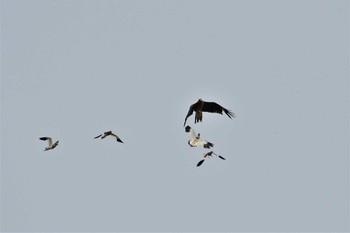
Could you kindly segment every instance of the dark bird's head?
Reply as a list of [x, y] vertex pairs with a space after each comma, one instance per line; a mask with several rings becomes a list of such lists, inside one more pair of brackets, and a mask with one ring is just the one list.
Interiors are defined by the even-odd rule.
[[190, 132], [191, 127], [190, 126], [186, 126], [185, 128], [185, 132]]

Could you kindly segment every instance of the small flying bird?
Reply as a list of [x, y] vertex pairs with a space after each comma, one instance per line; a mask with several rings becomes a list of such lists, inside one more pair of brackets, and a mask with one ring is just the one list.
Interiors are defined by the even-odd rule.
[[58, 144], [59, 143], [58, 139], [55, 143], [52, 143], [52, 138], [50, 137], [41, 137], [38, 139], [45, 141], [47, 140], [48, 142], [48, 147], [46, 147], [44, 151], [51, 150], [55, 148]]
[[115, 134], [111, 131], [108, 131], [104, 132], [105, 133], [99, 135], [93, 138], [96, 138], [94, 139], [101, 137], [101, 139], [103, 139], [108, 136], [112, 136], [115, 137], [118, 142], [123, 143], [123, 141]]
[[195, 110], [195, 123], [200, 122], [202, 122], [202, 118], [203, 118], [202, 114], [203, 112], [216, 113], [223, 114], [224, 111], [229, 118], [235, 117], [235, 114], [229, 110], [214, 102], [206, 102], [201, 99], [200, 98], [197, 102], [191, 105], [185, 119], [184, 125], [185, 127], [186, 122], [188, 117], [192, 115]]
[[197, 164], [197, 167], [201, 166], [203, 162], [204, 162], [206, 158], [212, 157], [213, 154], [217, 156], [223, 160], [225, 160], [225, 158], [217, 154], [212, 151], [208, 152], [203, 154], [205, 155], [203, 155], [204, 159], [200, 160]]
[[190, 140], [189, 139], [188, 143], [191, 147], [202, 146], [205, 148], [209, 149], [209, 148], [214, 146], [214, 144], [205, 140], [200, 137], [200, 134], [196, 134], [194, 130], [189, 126], [186, 126], [185, 130], [188, 134], [189, 132]]

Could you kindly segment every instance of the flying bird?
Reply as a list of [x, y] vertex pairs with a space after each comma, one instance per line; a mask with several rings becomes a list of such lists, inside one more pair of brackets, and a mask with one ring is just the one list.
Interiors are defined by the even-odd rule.
[[99, 135], [93, 138], [97, 139], [95, 138], [100, 138], [100, 136], [102, 140], [103, 139], [108, 136], [111, 136], [115, 137], [118, 142], [123, 143], [123, 141], [115, 134], [111, 131], [108, 131], [104, 132], [105, 133]]
[[39, 139], [44, 141], [48, 141], [48, 146], [47, 148], [46, 146], [44, 151], [51, 150], [55, 148], [58, 144], [59, 143], [58, 139], [55, 143], [52, 143], [52, 138], [50, 137], [40, 137]]
[[200, 134], [196, 134], [194, 130], [189, 126], [186, 126], [185, 130], [188, 134], [189, 133], [190, 138], [188, 142], [188, 143], [191, 147], [202, 146], [208, 149], [214, 146], [214, 144], [205, 140], [200, 137]]
[[216, 113], [223, 114], [224, 111], [229, 118], [235, 117], [235, 114], [229, 110], [214, 102], [206, 102], [201, 99], [200, 98], [197, 102], [191, 105], [185, 119], [184, 126], [185, 126], [187, 119], [190, 116], [195, 112], [195, 123], [200, 122], [202, 122], [202, 118], [203, 118], [202, 114], [203, 112]]
[[225, 160], [225, 158], [217, 154], [212, 151], [206, 153], [204, 153], [203, 157], [205, 158], [201, 160], [197, 163], [197, 167], [201, 166], [205, 160], [206, 159], [210, 157], [212, 157], [213, 154], [217, 156], [223, 160]]

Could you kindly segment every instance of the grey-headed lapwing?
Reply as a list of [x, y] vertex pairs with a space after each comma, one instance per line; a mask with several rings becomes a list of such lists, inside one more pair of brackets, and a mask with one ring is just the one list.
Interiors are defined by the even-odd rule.
[[200, 137], [200, 134], [196, 134], [194, 130], [189, 126], [186, 126], [185, 130], [189, 135], [190, 139], [189, 139], [188, 143], [191, 147], [202, 146], [208, 149], [214, 146], [214, 144], [205, 140]]
[[55, 148], [58, 144], [59, 143], [58, 139], [55, 143], [52, 143], [52, 138], [50, 137], [40, 137], [39, 139], [44, 141], [48, 141], [48, 147], [45, 148], [44, 151], [51, 150]]
[[115, 137], [118, 142], [123, 143], [123, 141], [115, 134], [111, 131], [108, 131], [104, 132], [105, 133], [99, 135], [93, 138], [97, 139], [95, 138], [100, 138], [100, 136], [102, 140], [103, 139], [108, 136], [111, 136]]
[[212, 151], [206, 153], [205, 152], [203, 156], [204, 158], [197, 163], [197, 167], [201, 166], [202, 164], [205, 160], [206, 159], [210, 157], [212, 157], [213, 154], [217, 156], [223, 160], [225, 160], [225, 158], [217, 154]]

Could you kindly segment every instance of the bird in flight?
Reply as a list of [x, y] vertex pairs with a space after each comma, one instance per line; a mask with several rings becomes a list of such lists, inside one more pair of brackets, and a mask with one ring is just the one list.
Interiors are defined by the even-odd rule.
[[51, 150], [55, 148], [58, 144], [59, 143], [58, 139], [55, 143], [52, 143], [52, 138], [50, 137], [40, 137], [39, 139], [44, 141], [48, 141], [48, 147], [45, 147], [44, 151]]
[[217, 156], [223, 160], [225, 160], [225, 158], [217, 154], [212, 151], [206, 153], [204, 153], [203, 157], [205, 158], [201, 160], [197, 163], [197, 167], [201, 166], [205, 160], [206, 159], [213, 156], [213, 154]]
[[102, 140], [103, 139], [108, 136], [111, 136], [115, 137], [118, 142], [123, 143], [123, 141], [115, 134], [111, 131], [108, 131], [104, 132], [105, 133], [99, 135], [93, 138], [97, 139], [95, 138], [100, 138], [100, 136]]
[[200, 122], [202, 122], [202, 117], [203, 119], [202, 113], [205, 112], [223, 114], [224, 111], [229, 118], [235, 117], [235, 114], [229, 110], [214, 102], [206, 102], [201, 99], [200, 98], [197, 102], [191, 105], [185, 119], [184, 126], [185, 126], [187, 119], [190, 116], [195, 112], [195, 123]]
[[205, 140], [200, 137], [200, 134], [196, 134], [194, 130], [189, 126], [186, 126], [185, 131], [190, 134], [189, 135], [190, 139], [189, 139], [188, 143], [191, 147], [202, 146], [208, 149], [214, 146], [214, 144]]

